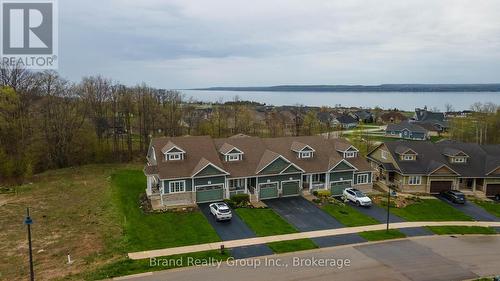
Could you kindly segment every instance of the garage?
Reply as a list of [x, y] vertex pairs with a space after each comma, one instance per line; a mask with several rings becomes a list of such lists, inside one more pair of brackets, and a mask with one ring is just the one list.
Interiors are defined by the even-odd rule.
[[282, 196], [296, 196], [300, 194], [299, 190], [300, 182], [300, 181], [296, 180], [298, 181], [290, 181], [282, 182]]
[[500, 194], [500, 183], [496, 183], [498, 184], [487, 184], [486, 187], [486, 196], [489, 197], [494, 197]]
[[430, 186], [430, 193], [438, 193], [452, 189], [453, 181], [431, 181]]
[[345, 188], [351, 187], [351, 181], [342, 181], [340, 182], [332, 182], [330, 186], [331, 187], [330, 189], [332, 196], [342, 196], [343, 192]]
[[259, 187], [259, 199], [262, 200], [266, 199], [277, 198], [278, 196], [278, 183], [266, 183], [264, 184], [260, 184]]
[[209, 185], [207, 186], [197, 186], [196, 189], [196, 202], [199, 203], [209, 202], [222, 201], [223, 199], [223, 185]]

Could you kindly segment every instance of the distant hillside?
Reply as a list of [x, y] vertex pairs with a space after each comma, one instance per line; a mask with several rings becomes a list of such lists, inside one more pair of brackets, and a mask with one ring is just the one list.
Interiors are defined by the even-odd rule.
[[283, 85], [275, 86], [253, 87], [214, 87], [191, 89], [194, 90], [230, 91], [266, 91], [289, 92], [500, 92], [500, 84], [383, 84], [381, 85], [298, 85]]

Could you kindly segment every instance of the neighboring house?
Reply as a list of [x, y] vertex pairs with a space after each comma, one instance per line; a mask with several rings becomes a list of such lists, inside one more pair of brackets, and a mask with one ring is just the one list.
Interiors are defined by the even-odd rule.
[[344, 129], [350, 129], [354, 128], [358, 125], [358, 121], [350, 115], [343, 114], [341, 115], [335, 116], [332, 121], [332, 124], [336, 126], [338, 126]]
[[148, 163], [144, 169], [147, 180], [146, 194], [156, 208], [190, 205], [200, 203], [220, 201], [239, 193], [249, 194], [252, 201], [290, 196], [299, 196], [304, 190], [310, 192], [317, 189], [329, 189], [336, 195], [341, 195], [344, 188], [353, 186], [366, 192], [372, 191], [372, 170], [365, 159], [358, 154], [358, 150], [344, 139], [327, 139], [317, 136], [270, 138], [247, 137], [243, 136], [233, 138], [213, 139], [207, 136], [192, 136], [188, 137], [156, 138], [151, 141], [147, 157]]
[[440, 112], [434, 112], [428, 111], [426, 107], [423, 108], [425, 109], [416, 108], [415, 110], [415, 114], [411, 122], [421, 125], [422, 124], [426, 124], [427, 126], [431, 126], [435, 129], [434, 130], [438, 132], [442, 132], [446, 131], [449, 127], [448, 123], [445, 119], [445, 114]]
[[317, 112], [317, 118], [321, 123], [331, 127], [334, 125], [333, 122], [333, 114], [332, 116], [331, 112], [321, 111], [319, 112]]
[[408, 141], [395, 141], [381, 144], [367, 156], [373, 169], [377, 169], [377, 178], [389, 185], [394, 185], [403, 192], [426, 193], [436, 193], [453, 189], [458, 190], [483, 191], [487, 197], [493, 197], [500, 193], [500, 145], [481, 145], [470, 143], [463, 143], [451, 141], [443, 141], [436, 143], [425, 141], [420, 142]]
[[373, 123], [374, 119], [374, 115], [370, 112], [365, 110], [361, 110], [353, 113], [354, 116], [353, 117], [357, 119], [359, 122], [368, 123]]
[[474, 112], [470, 110], [464, 110], [462, 111], [453, 111], [445, 112], [445, 118], [464, 118], [469, 116]]
[[404, 121], [398, 124], [388, 124], [386, 130], [386, 136], [397, 137], [405, 139], [414, 140], [427, 140], [429, 136], [428, 130], [416, 124], [411, 123], [407, 121]]
[[395, 123], [399, 123], [408, 119], [405, 115], [400, 112], [395, 111], [392, 111], [384, 113], [378, 118], [377, 122], [388, 124]]

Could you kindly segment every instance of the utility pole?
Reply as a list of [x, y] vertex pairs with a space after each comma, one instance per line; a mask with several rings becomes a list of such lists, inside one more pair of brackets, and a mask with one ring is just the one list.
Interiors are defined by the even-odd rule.
[[27, 210], [27, 214], [26, 218], [24, 222], [27, 226], [28, 237], [29, 247], [29, 256], [30, 276], [30, 280], [33, 281], [34, 281], [34, 277], [33, 260], [32, 250], [31, 231], [31, 224], [33, 224], [33, 221], [30, 216], [30, 211], [28, 206]]
[[390, 212], [389, 213], [390, 205], [390, 199], [391, 193], [391, 189], [388, 185], [388, 189], [387, 206], [387, 215], [386, 228], [386, 232], [390, 231], [389, 230], [389, 226]]

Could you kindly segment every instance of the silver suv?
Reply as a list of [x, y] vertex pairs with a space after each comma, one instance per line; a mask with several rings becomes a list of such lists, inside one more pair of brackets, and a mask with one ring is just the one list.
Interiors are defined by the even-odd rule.
[[213, 203], [209, 205], [211, 214], [215, 216], [216, 221], [227, 220], [231, 220], [232, 216], [232, 214], [231, 210], [227, 204], [222, 202], [217, 202], [219, 203]]

